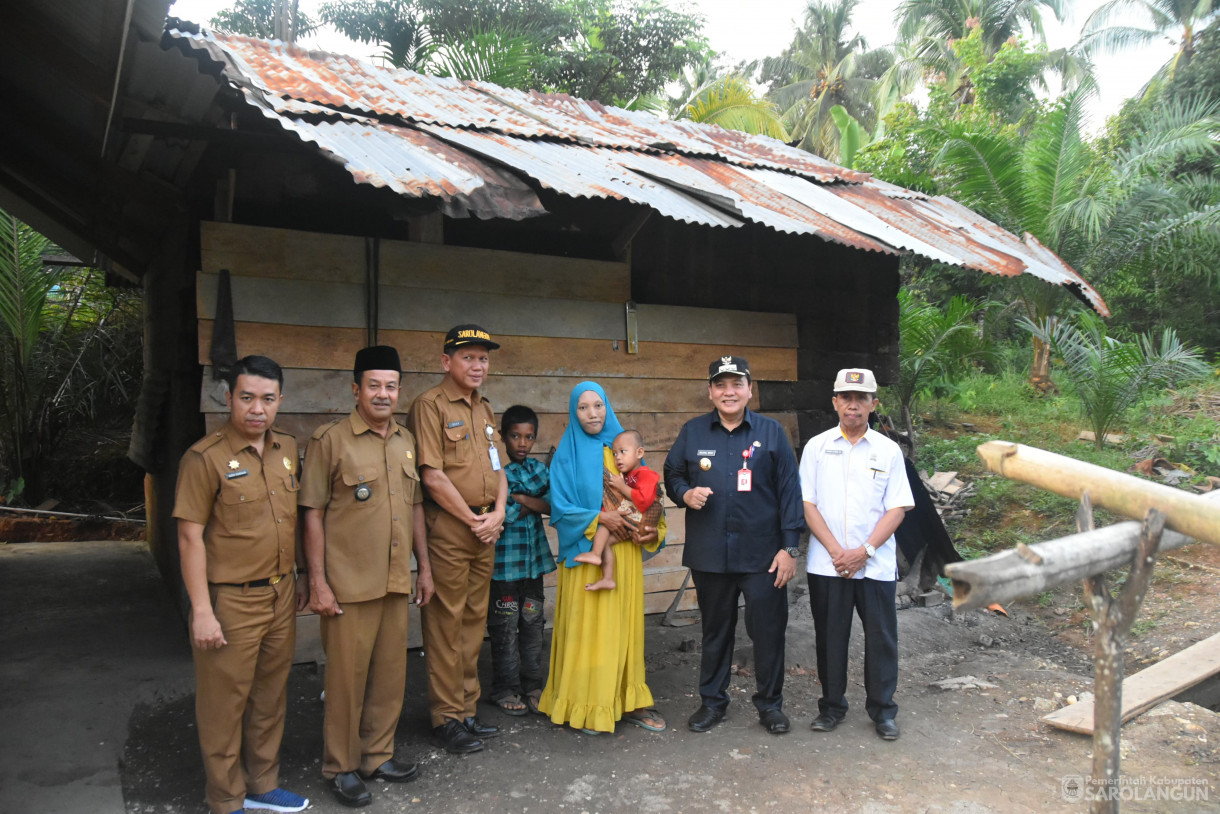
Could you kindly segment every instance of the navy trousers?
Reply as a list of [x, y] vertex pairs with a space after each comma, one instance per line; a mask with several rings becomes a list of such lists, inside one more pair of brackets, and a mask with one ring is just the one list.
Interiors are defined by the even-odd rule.
[[867, 713], [874, 722], [895, 719], [898, 708], [892, 699], [897, 685], [898, 658], [895, 598], [896, 582], [867, 579], [847, 579], [808, 574], [811, 607], [815, 630], [817, 670], [822, 687], [822, 696], [819, 700], [819, 712], [842, 719], [849, 709], [846, 699], [848, 652], [854, 610], [861, 618], [865, 639], [865, 656], [864, 671]]
[[729, 703], [728, 690], [740, 598], [744, 594], [746, 631], [753, 643], [757, 688], [753, 701], [759, 712], [781, 708], [785, 660], [785, 639], [788, 616], [787, 589], [774, 587], [775, 575], [768, 573], [722, 573], [692, 571], [702, 620], [702, 653], [700, 673], [700, 692], [703, 704], [711, 709], [723, 711]]

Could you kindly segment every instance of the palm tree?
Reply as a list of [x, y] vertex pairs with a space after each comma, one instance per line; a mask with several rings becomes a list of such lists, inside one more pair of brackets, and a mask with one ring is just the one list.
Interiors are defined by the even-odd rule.
[[1005, 42], [1028, 31], [1039, 41], [1045, 41], [1042, 12], [1049, 11], [1058, 20], [1063, 20], [1064, 0], [903, 0], [897, 11], [899, 40], [915, 43], [925, 43], [930, 52], [957, 39], [965, 38], [973, 27], [981, 29], [986, 52], [990, 55], [996, 54]]
[[713, 124], [729, 129], [770, 136], [786, 142], [789, 137], [776, 106], [756, 93], [748, 81], [744, 77], [730, 75], [722, 78], [712, 80], [696, 90], [675, 118]]
[[62, 273], [44, 269], [42, 254], [51, 244], [49, 240], [7, 213], [0, 211], [0, 380], [3, 384], [0, 419], [3, 423], [3, 434], [0, 440], [1, 457], [10, 482], [0, 482], [0, 493], [20, 493], [28, 480], [33, 478], [32, 464], [39, 457], [37, 448], [38, 386], [32, 381], [43, 376], [33, 363], [35, 350], [43, 327], [48, 297], [60, 281]]
[[938, 307], [921, 303], [905, 288], [898, 291], [900, 348], [899, 353], [899, 380], [896, 387], [904, 430], [914, 445], [913, 407], [917, 397], [937, 379], [953, 379], [965, 374], [971, 361], [988, 356], [987, 345], [976, 329], [975, 321], [985, 306], [963, 296], [954, 296], [943, 311]]
[[[1081, 121], [1086, 92], [1078, 91], [1066, 97], [1038, 121], [1024, 139], [1010, 129], [950, 122], [935, 135], [944, 143], [934, 160], [942, 191], [1017, 234], [1029, 232], [1073, 267], [1085, 261], [1092, 241], [1081, 233], [1080, 222], [1064, 214], [1089, 190], [1093, 153], [1081, 137]], [[1055, 310], [1063, 296], [1062, 289], [1022, 275], [1015, 286], [1027, 319], [1040, 322]], [[1029, 380], [1038, 388], [1050, 387], [1048, 350], [1036, 336]]]
[[830, 109], [839, 104], [868, 130], [872, 129], [877, 118], [870, 94], [871, 87], [890, 65], [892, 58], [886, 50], [869, 50], [863, 36], [850, 32], [851, 17], [859, 0], [813, 0], [806, 8], [804, 26], [796, 32], [792, 43], [781, 57], [764, 60], [762, 72], [772, 89], [769, 94], [781, 110], [785, 127], [802, 148], [829, 158], [838, 158], [838, 134]]
[[1209, 370], [1198, 350], [1183, 346], [1171, 327], [1163, 330], [1158, 344], [1148, 333], [1129, 343], [1108, 336], [1102, 319], [1091, 312], [1083, 312], [1078, 317], [1079, 327], [1065, 320], [1050, 318], [1037, 322], [1022, 320], [1021, 325], [1050, 347], [1061, 360], [1063, 370], [1073, 384], [1085, 419], [1094, 431], [1096, 448], [1101, 451], [1107, 433], [1130, 407], [1134, 406], [1153, 390], [1181, 379], [1205, 375]]
[[[1081, 44], [1087, 52], [1111, 53], [1144, 46], [1167, 36], [1177, 38], [1178, 49], [1174, 56], [1158, 74], [1172, 76], [1179, 66], [1188, 62], [1194, 53], [1197, 37], [1215, 18], [1218, 8], [1214, 0], [1109, 0], [1094, 11], [1084, 23]], [[1122, 25], [1120, 21], [1134, 19], [1139, 21]]]

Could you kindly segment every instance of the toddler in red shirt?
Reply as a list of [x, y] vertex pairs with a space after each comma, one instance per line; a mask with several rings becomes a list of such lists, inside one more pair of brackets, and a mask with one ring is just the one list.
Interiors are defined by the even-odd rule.
[[[642, 463], [644, 452], [642, 435], [636, 430], [625, 430], [614, 438], [611, 450], [620, 475], [605, 472], [604, 511], [619, 511], [638, 528], [642, 522], [655, 527], [660, 508], [659, 474]], [[574, 561], [602, 566], [602, 579], [586, 585], [586, 590], [610, 590], [616, 587], [614, 576], [614, 553], [610, 543], [612, 535], [605, 525], [599, 524], [594, 534], [592, 551], [574, 556]]]

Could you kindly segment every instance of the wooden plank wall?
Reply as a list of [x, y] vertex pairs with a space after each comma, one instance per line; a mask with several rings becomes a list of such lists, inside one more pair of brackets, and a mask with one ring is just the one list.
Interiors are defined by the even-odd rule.
[[[575, 383], [590, 378], [602, 384], [623, 425], [641, 430], [652, 466], [658, 470], [682, 423], [707, 410], [706, 369], [712, 359], [729, 353], [748, 357], [755, 380], [782, 382], [797, 380], [797, 326], [793, 315], [641, 304], [637, 308], [639, 353], [627, 354], [625, 304], [632, 296], [629, 264], [417, 243], [379, 241], [377, 341], [398, 348], [404, 367], [402, 407], [441, 378], [440, 354], [445, 332], [453, 325], [470, 321], [482, 325], [500, 342], [484, 392], [498, 413], [515, 402], [529, 405], [539, 413], [541, 425], [535, 454], [545, 459], [559, 441], [567, 421], [568, 394]], [[202, 268], [197, 279], [199, 360], [205, 367], [200, 408], [210, 430], [227, 419], [222, 386], [212, 383], [209, 354], [220, 269], [230, 270], [238, 355], [257, 353], [275, 358], [285, 369], [285, 398], [277, 424], [303, 442], [320, 423], [347, 413], [352, 405], [350, 368], [355, 352], [368, 340], [365, 238], [205, 222], [201, 231]], [[665, 611], [682, 580], [683, 513], [671, 511], [669, 545], [645, 567], [647, 612]], [[795, 446], [798, 437], [795, 413], [772, 414], [785, 425]], [[693, 591], [686, 592], [683, 607], [694, 607]]]

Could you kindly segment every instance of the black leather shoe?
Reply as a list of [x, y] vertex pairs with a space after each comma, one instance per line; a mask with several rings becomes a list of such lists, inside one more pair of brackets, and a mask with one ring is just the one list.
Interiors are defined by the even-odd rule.
[[815, 718], [811, 724], [811, 730], [818, 732], [832, 732], [841, 720], [828, 713], [822, 713]]
[[875, 725], [875, 729], [878, 735], [883, 739], [889, 741], [898, 740], [900, 731], [896, 722], [890, 718], [885, 720], [877, 721]]
[[391, 758], [363, 777], [368, 780], [381, 780], [394, 783], [412, 781], [418, 777], [418, 764], [402, 762]]
[[470, 734], [479, 738], [486, 738], [498, 736], [501, 733], [499, 727], [483, 723], [476, 717], [472, 716], [464, 719], [462, 723]]
[[770, 709], [760, 713], [760, 722], [762, 726], [766, 728], [769, 733], [778, 735], [786, 733], [790, 731], [790, 722], [787, 716], [779, 709]]
[[433, 728], [433, 736], [436, 743], [452, 754], [466, 754], [481, 751], [483, 747], [483, 743], [472, 735], [461, 721], [454, 719], [448, 719], [442, 726]]
[[345, 772], [337, 775], [330, 780], [331, 789], [338, 801], [342, 804], [349, 807], [362, 807], [371, 804], [372, 798], [364, 782], [356, 772]]
[[688, 720], [688, 728], [694, 732], [705, 732], [710, 730], [718, 724], [724, 719], [725, 713], [723, 710], [714, 710], [702, 704]]

